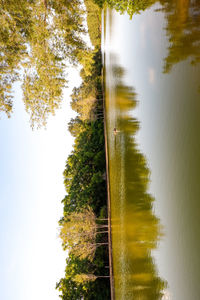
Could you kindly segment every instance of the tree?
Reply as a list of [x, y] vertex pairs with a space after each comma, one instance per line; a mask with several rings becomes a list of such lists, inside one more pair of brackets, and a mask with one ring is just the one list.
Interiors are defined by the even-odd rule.
[[[98, 273], [98, 269], [96, 265], [95, 266], [95, 261], [92, 263], [86, 259], [81, 260], [70, 253], [66, 261], [65, 276], [56, 284], [56, 288], [60, 293], [60, 297], [64, 300], [79, 300], [83, 299], [90, 300], [96, 299], [99, 300], [106, 299], [110, 299], [109, 290], [109, 278], [106, 277], [99, 281], [89, 280], [83, 280], [80, 283], [82, 277], [82, 279], [86, 279], [86, 277], [90, 277], [90, 279], [94, 276], [97, 278], [100, 275], [93, 275], [94, 271]], [[105, 267], [100, 271], [104, 277]], [[87, 276], [83, 276], [79, 276], [84, 274]], [[75, 280], [79, 278], [80, 280]]]
[[68, 130], [71, 134], [73, 137], [77, 137], [81, 132], [83, 129], [83, 124], [82, 120], [79, 120], [81, 119], [77, 116], [76, 118], [72, 118], [68, 124]]
[[61, 222], [60, 233], [60, 237], [62, 240], [64, 249], [67, 248], [70, 252], [75, 254], [83, 258], [88, 257], [91, 259], [94, 257], [95, 247], [93, 246], [87, 247], [92, 244], [95, 245], [96, 236], [96, 229], [95, 216], [92, 209], [88, 208], [78, 212], [74, 212], [70, 214]]
[[4, 112], [10, 117], [12, 110], [13, 103], [12, 102], [12, 86], [15, 81], [19, 79], [19, 71], [20, 63], [24, 58], [27, 53], [27, 49], [25, 43], [26, 40], [30, 34], [31, 23], [30, 19], [31, 11], [28, 6], [26, 0], [22, 0], [16, 1], [13, 0], [7, 1], [0, 0], [0, 21], [1, 25], [0, 30], [0, 47], [1, 51], [0, 58], [0, 111]]
[[110, 6], [110, 7], [115, 9], [121, 13], [125, 13], [126, 11], [129, 15], [131, 19], [133, 15], [133, 14], [137, 14], [146, 9], [156, 2], [156, 0], [132, 0], [134, 1], [126, 0], [94, 0], [94, 2], [98, 4], [101, 8], [105, 2]]
[[77, 274], [73, 279], [74, 281], [78, 283], [82, 283], [90, 281], [95, 281], [97, 277], [93, 274]]
[[93, 260], [96, 248], [102, 245], [107, 245], [107, 243], [96, 243], [96, 238], [97, 234], [102, 232], [98, 232], [98, 228], [99, 229], [107, 227], [107, 225], [96, 224], [96, 217], [94, 213], [90, 207], [88, 207], [78, 212], [76, 211], [70, 214], [68, 214], [66, 218], [62, 219], [60, 229], [60, 237], [62, 240], [64, 249], [68, 249], [72, 253], [77, 256], [83, 259], [88, 258], [89, 260]]
[[65, 75], [66, 59], [76, 64], [86, 48], [81, 36], [85, 31], [82, 14], [83, 13], [82, 2], [78, 0], [51, 0], [34, 0], [28, 1], [24, 0], [14, 1], [15, 0], [6, 1], [0, 0], [0, 20], [2, 25], [0, 29], [0, 45], [1, 49], [0, 62], [0, 110], [4, 112], [9, 116], [12, 110], [12, 86], [15, 81], [21, 79], [20, 74], [24, 70], [23, 83], [22, 88], [26, 111], [31, 114], [31, 127], [45, 125], [49, 114], [55, 114], [56, 109], [59, 108], [62, 100], [62, 90], [66, 83]]
[[78, 274], [73, 278], [73, 282], [74, 281], [77, 283], [81, 284], [87, 282], [95, 281], [98, 278], [108, 278], [111, 276], [97, 276], [93, 274]]
[[86, 298], [88, 291], [88, 287], [89, 287], [87, 282], [81, 284], [77, 284], [73, 279], [76, 275], [77, 274], [88, 273], [92, 273], [91, 264], [89, 264], [87, 260], [81, 260], [70, 253], [66, 260], [65, 275], [65, 277], [60, 279], [60, 281], [56, 284], [56, 288], [59, 292], [60, 290], [61, 295], [58, 295], [63, 299], [76, 300]]
[[[62, 90], [66, 83], [63, 65], [54, 55], [46, 44], [41, 44], [42, 41], [38, 38], [37, 47], [35, 47], [33, 56], [29, 56], [29, 61], [26, 65], [24, 78], [22, 87], [23, 91], [23, 98], [25, 105], [26, 110], [30, 115], [31, 126], [34, 127], [36, 123], [39, 128], [42, 125], [46, 125], [46, 121], [49, 114], [54, 115], [56, 110], [60, 107], [60, 105], [62, 98]], [[40, 37], [42, 40], [42, 35]]]
[[95, 4], [93, 0], [84, 0], [87, 12], [87, 23], [88, 31], [90, 38], [91, 42], [93, 45], [94, 46], [98, 46], [101, 42], [101, 10], [98, 5]]

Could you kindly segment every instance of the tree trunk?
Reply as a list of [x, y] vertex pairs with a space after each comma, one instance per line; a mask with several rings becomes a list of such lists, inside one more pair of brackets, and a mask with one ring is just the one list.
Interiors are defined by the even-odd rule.
[[95, 245], [99, 246], [104, 245], [108, 245], [108, 241], [107, 243], [97, 243], [93, 245]]
[[44, 5], [47, 10], [47, 1], [49, 0], [43, 0]]
[[97, 224], [97, 228], [108, 228], [108, 225], [103, 225]]

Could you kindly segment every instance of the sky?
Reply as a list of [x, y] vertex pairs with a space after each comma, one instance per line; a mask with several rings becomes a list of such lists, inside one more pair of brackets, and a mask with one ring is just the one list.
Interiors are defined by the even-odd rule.
[[32, 130], [29, 124], [29, 117], [24, 108], [20, 83], [14, 85], [14, 111], [11, 118], [1, 115], [0, 126], [0, 267], [0, 281], [1, 299], [8, 300], [25, 300], [46, 299], [50, 300], [59, 299], [58, 293], [55, 289], [56, 283], [64, 274], [66, 254], [62, 249], [59, 237], [58, 222], [62, 215], [63, 208], [61, 201], [65, 195], [63, 180], [63, 173], [67, 157], [72, 149], [73, 139], [67, 129], [67, 124], [74, 114], [70, 107], [69, 101], [72, 87], [80, 85], [80, 78], [76, 69], [68, 69], [69, 88], [64, 90], [64, 97], [61, 109], [57, 111], [56, 116], [49, 118], [46, 129]]

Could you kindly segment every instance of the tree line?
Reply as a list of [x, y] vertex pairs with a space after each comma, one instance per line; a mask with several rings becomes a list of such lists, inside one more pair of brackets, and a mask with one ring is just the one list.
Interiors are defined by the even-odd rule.
[[63, 205], [63, 215], [59, 222], [59, 234], [62, 241], [63, 250], [67, 250], [68, 256], [66, 260], [65, 276], [56, 284], [56, 288], [59, 292], [62, 299], [100, 299], [110, 299], [109, 263], [108, 256], [108, 233], [107, 210], [106, 172], [105, 159], [105, 151], [103, 115], [102, 77], [101, 73], [102, 69], [101, 52], [101, 11], [97, 5], [91, 0], [86, 0], [85, 5], [87, 12], [87, 18], [88, 30], [93, 47], [93, 49], [88, 50], [86, 55], [79, 60], [82, 66], [80, 73], [82, 80], [81, 86], [74, 88], [71, 97], [71, 107], [78, 115], [68, 123], [68, 128], [74, 139], [74, 147], [66, 162], [65, 168], [63, 173], [66, 195], [62, 201]]

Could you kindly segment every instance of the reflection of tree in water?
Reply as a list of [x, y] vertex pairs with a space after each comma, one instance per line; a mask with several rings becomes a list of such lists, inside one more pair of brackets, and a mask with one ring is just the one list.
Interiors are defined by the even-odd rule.
[[131, 1], [130, 5], [128, 4], [130, 1], [123, 0], [125, 1], [110, 0], [114, 7], [122, 13], [127, 12], [132, 18], [132, 15], [138, 13], [149, 8], [156, 3], [160, 3], [162, 6], [161, 10], [165, 13], [166, 20], [167, 22], [166, 29], [169, 40], [168, 54], [166, 58], [165, 57], [164, 72], [169, 73], [173, 66], [174, 65], [190, 57], [192, 65], [200, 62], [200, 4], [199, 0], [145, 0]]
[[[148, 8], [154, 3], [157, 1], [155, 0], [136, 0], [132, 1], [128, 0], [105, 0], [103, 1], [107, 2], [110, 7], [115, 9], [121, 13], [123, 13], [127, 12], [129, 15], [131, 19], [134, 14], [140, 13]], [[96, 3], [103, 0], [95, 0]]]
[[[116, 232], [123, 232], [126, 256], [124, 259], [128, 267], [125, 275], [128, 287], [126, 299], [161, 299], [163, 295], [163, 291], [168, 284], [158, 276], [154, 260], [151, 255], [151, 251], [157, 248], [157, 244], [162, 234], [161, 229], [160, 220], [154, 214], [152, 210], [152, 205], [155, 199], [148, 193], [149, 171], [145, 157], [139, 150], [134, 136], [139, 128], [139, 122], [130, 115], [137, 104], [135, 91], [132, 87], [126, 86], [123, 82], [123, 76], [124, 72], [122, 68], [115, 66], [113, 68], [113, 75], [115, 79], [115, 97], [117, 112], [117, 126], [120, 132], [116, 138], [123, 142], [123, 158], [122, 151], [116, 151], [115, 164], [119, 164], [119, 160], [124, 160], [124, 164], [125, 174], [124, 178], [125, 184], [125, 217], [124, 219], [126, 230], [124, 230], [124, 226], [116, 222], [115, 227]], [[119, 255], [121, 250], [119, 244]], [[118, 279], [120, 282], [120, 275]]]
[[199, 1], [195, 0], [160, 0], [160, 2], [163, 6], [163, 10], [166, 15], [167, 24], [166, 28], [169, 39], [170, 46], [168, 48], [168, 55], [165, 59], [164, 72], [169, 72], [173, 66], [175, 64], [190, 57], [192, 65], [200, 62], [200, 5]]

